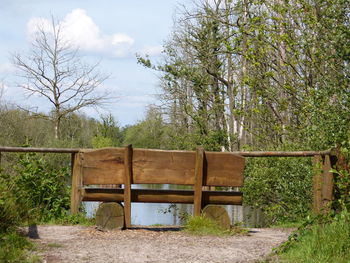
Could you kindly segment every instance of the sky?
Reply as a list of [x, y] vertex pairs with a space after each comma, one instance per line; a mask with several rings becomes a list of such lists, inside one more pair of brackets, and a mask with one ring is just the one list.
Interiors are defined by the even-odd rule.
[[50, 106], [46, 99], [36, 96], [30, 96], [15, 84], [25, 81], [16, 77], [16, 69], [11, 63], [11, 53], [27, 54], [30, 49], [30, 43], [38, 23], [42, 24], [49, 23], [51, 16], [59, 20], [66, 27], [65, 35], [78, 47], [85, 61], [92, 63], [100, 62], [99, 67], [100, 71], [110, 75], [110, 77], [99, 89], [108, 91], [115, 99], [112, 103], [97, 111], [93, 109], [84, 109], [83, 111], [87, 116], [97, 118], [102, 114], [111, 113], [122, 126], [136, 123], [144, 117], [147, 105], [157, 102], [156, 95], [159, 91], [158, 84], [158, 73], [137, 64], [136, 53], [143, 55], [148, 54], [153, 61], [160, 58], [163, 44], [170, 36], [173, 25], [173, 19], [176, 9], [180, 5], [189, 5], [192, 1], [180, 0], [98, 0], [0, 0], [0, 83], [3, 87], [2, 99], [9, 103], [23, 107], [30, 107], [42, 112], [49, 112]]

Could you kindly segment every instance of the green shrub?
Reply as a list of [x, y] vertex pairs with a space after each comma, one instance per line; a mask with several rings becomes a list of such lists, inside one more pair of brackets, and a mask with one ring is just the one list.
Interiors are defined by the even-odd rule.
[[29, 207], [37, 216], [39, 221], [45, 221], [66, 216], [69, 208], [70, 196], [70, 187], [68, 186], [69, 174], [67, 169], [65, 168], [58, 169], [50, 167], [45, 161], [36, 154], [31, 153], [31, 154], [20, 155], [19, 163], [16, 168], [18, 174], [14, 176], [13, 180], [17, 188], [21, 190], [24, 198], [28, 199]]
[[311, 162], [310, 158], [252, 158], [248, 160], [245, 170], [245, 179], [244, 186], [242, 190], [244, 195], [244, 204], [263, 209], [265, 216], [266, 222], [272, 224], [287, 222], [294, 222], [304, 218], [309, 213], [311, 204], [312, 172]]
[[29, 208], [28, 201], [24, 196], [22, 191], [17, 187], [12, 178], [8, 175], [0, 174], [0, 233], [5, 233], [13, 229], [14, 227], [30, 218], [30, 212]]

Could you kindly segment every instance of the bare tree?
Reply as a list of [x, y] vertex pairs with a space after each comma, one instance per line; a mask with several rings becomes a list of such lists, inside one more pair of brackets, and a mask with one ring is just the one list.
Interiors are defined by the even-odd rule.
[[24, 56], [17, 54], [13, 54], [13, 63], [19, 70], [20, 76], [26, 79], [27, 83], [19, 85], [31, 95], [37, 95], [46, 99], [50, 102], [53, 107], [53, 112], [50, 117], [54, 123], [56, 140], [60, 137], [60, 126], [62, 119], [71, 113], [85, 107], [97, 107], [108, 101], [108, 93], [101, 94], [96, 90], [108, 77], [97, 70], [98, 64], [90, 65], [83, 63], [78, 53], [78, 49], [71, 44], [64, 34], [64, 28], [59, 22], [52, 18], [50, 26], [42, 24], [37, 26], [34, 37], [31, 43], [31, 49], [29, 53]]

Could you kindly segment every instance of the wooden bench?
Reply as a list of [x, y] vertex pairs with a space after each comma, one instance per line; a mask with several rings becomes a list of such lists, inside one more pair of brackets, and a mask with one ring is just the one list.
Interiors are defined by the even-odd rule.
[[[72, 184], [71, 213], [77, 213], [80, 205], [81, 201], [124, 202], [125, 227], [131, 227], [131, 202], [170, 203], [194, 203], [194, 215], [199, 216], [203, 207], [209, 204], [242, 205], [242, 192], [203, 190], [203, 186], [238, 187], [243, 186], [243, 173], [245, 162], [244, 158], [237, 154], [218, 152], [205, 152], [202, 147], [194, 151], [169, 151], [132, 148], [130, 145], [124, 148], [106, 148], [95, 150], [82, 150], [74, 155]], [[194, 189], [188, 190], [131, 189], [131, 184], [166, 184], [191, 185]], [[107, 188], [108, 185], [114, 185], [116, 188]], [[117, 187], [123, 184], [123, 188]]]

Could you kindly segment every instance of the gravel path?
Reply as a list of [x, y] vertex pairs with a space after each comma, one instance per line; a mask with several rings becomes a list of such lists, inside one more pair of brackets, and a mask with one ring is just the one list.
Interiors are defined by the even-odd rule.
[[39, 251], [47, 263], [66, 262], [75, 262], [79, 263], [83, 262], [106, 263], [112, 262], [123, 263], [139, 263], [144, 262], [151, 263], [196, 263], [253, 262], [264, 257], [270, 253], [272, 248], [276, 247], [287, 239], [292, 230], [270, 229], [250, 229], [249, 235], [245, 236], [232, 236], [224, 237], [202, 236], [193, 236], [182, 232], [175, 228], [140, 228], [121, 231], [117, 231], [103, 232], [96, 230], [92, 227], [72, 226], [58, 226], [51, 225], [47, 226], [38, 226], [39, 239], [34, 239], [39, 245]]

